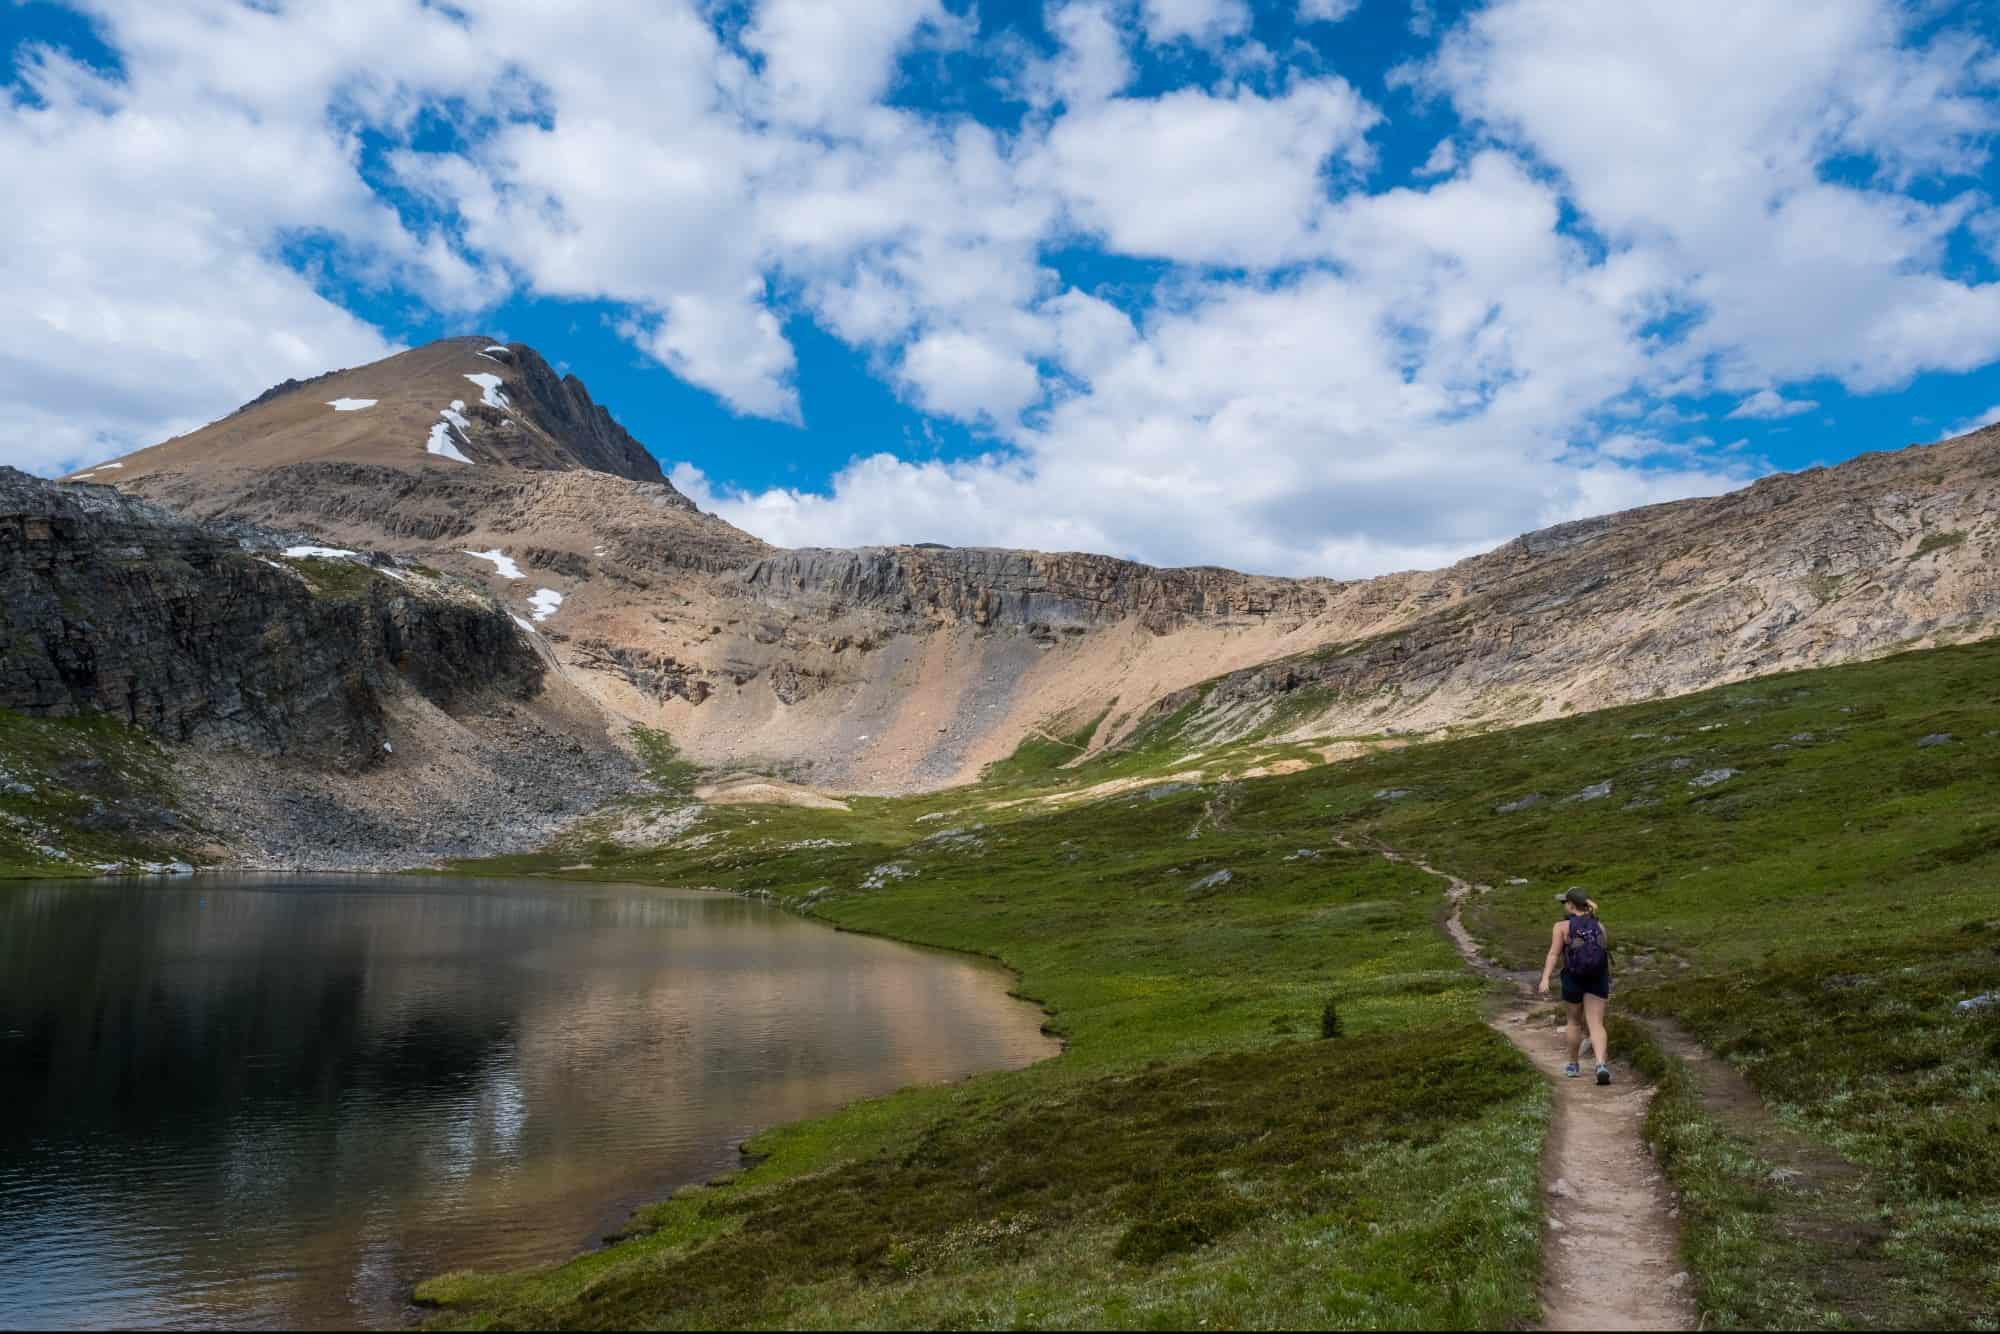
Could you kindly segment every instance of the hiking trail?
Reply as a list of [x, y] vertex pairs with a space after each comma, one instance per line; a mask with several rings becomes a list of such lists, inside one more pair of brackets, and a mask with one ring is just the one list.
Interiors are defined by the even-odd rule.
[[[1538, 1015], [1549, 1004], [1532, 993], [1538, 973], [1509, 972], [1484, 957], [1460, 920], [1463, 902], [1477, 887], [1413, 857], [1376, 845], [1375, 850], [1390, 861], [1405, 863], [1448, 884], [1445, 930], [1467, 964], [1483, 976], [1512, 983], [1519, 995], [1487, 1022], [1523, 1052], [1552, 1083], [1553, 1114], [1542, 1162], [1545, 1221], [1541, 1328], [1553, 1330], [1686, 1330], [1698, 1327], [1691, 1277], [1680, 1265], [1678, 1207], [1642, 1135], [1654, 1090], [1613, 1054], [1614, 1084], [1599, 1088], [1590, 1077], [1591, 1057], [1585, 1056], [1585, 1075], [1571, 1080], [1562, 1074], [1567, 1055], [1563, 1029]], [[1335, 842], [1352, 850], [1354, 845], [1336, 835]]]

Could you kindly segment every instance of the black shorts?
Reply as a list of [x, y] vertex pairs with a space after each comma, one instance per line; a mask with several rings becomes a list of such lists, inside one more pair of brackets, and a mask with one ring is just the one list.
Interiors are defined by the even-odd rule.
[[1581, 1004], [1586, 994], [1608, 999], [1610, 992], [1610, 974], [1607, 970], [1589, 978], [1579, 978], [1565, 972], [1560, 977], [1563, 1000], [1570, 1004]]

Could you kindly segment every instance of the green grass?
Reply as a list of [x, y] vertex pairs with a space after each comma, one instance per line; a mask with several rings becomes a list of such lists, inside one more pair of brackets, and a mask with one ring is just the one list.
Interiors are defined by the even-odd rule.
[[[1542, 1088], [1498, 1038], [1472, 1024], [1484, 994], [1435, 934], [1436, 881], [1333, 844], [1333, 834], [1380, 840], [1487, 885], [1467, 921], [1510, 964], [1537, 966], [1558, 890], [1581, 882], [1604, 904], [1617, 952], [1616, 1008], [1672, 1015], [1751, 1080], [1769, 1107], [1766, 1132], [1720, 1117], [1676, 1063], [1628, 1024], [1617, 1040], [1660, 1080], [1648, 1130], [1680, 1195], [1687, 1262], [1710, 1327], [2000, 1326], [2000, 1006], [1961, 1014], [1956, 1003], [2000, 985], [2000, 645], [1970, 645], [1785, 676], [1518, 729], [1414, 746], [1289, 776], [1053, 807], [1018, 796], [1185, 766], [1171, 717], [1073, 770], [1032, 749], [992, 785], [905, 799], [856, 799], [850, 812], [714, 807], [679, 846], [633, 850], [577, 839], [505, 869], [545, 872], [590, 856], [595, 876], [761, 892], [847, 927], [1003, 957], [1070, 1044], [1060, 1060], [946, 1089], [911, 1090], [758, 1137], [761, 1164], [722, 1187], [695, 1191], [646, 1213], [636, 1239], [545, 1272], [438, 1280], [424, 1290], [452, 1323], [917, 1325], [1495, 1324], [1532, 1318]], [[1793, 1141], [1844, 1165], [1838, 1188], [1808, 1189], [1774, 1179]], [[1330, 1003], [1346, 1036], [1316, 1039]], [[1508, 814], [1495, 808], [1534, 791], [1544, 800]], [[1573, 799], [1608, 780], [1609, 798]]]
[[340, 602], [367, 598], [376, 587], [395, 584], [389, 577], [358, 560], [339, 557], [306, 556], [282, 558], [304, 575], [313, 592], [320, 597]]
[[1960, 530], [1948, 530], [1926, 534], [1920, 542], [1913, 558], [1919, 558], [1941, 550], [1945, 550], [1958, 546], [1966, 540], [1967, 534]]
[[0, 708], [0, 879], [101, 875], [100, 866], [128, 867], [143, 862], [193, 861], [204, 838], [176, 815], [169, 760], [156, 743], [137, 730], [96, 713], [73, 718], [43, 718]]
[[987, 766], [982, 775], [982, 783], [991, 788], [1042, 786], [1060, 780], [1063, 767], [1076, 761], [1085, 754], [1093, 736], [1110, 712], [1109, 706], [1083, 725], [1063, 735], [1044, 729], [1025, 737], [1010, 757]]
[[666, 732], [636, 724], [631, 730], [630, 736], [639, 757], [644, 775], [663, 794], [680, 797], [691, 794], [701, 774], [700, 767], [682, 756], [673, 740]]
[[[1467, 912], [1468, 924], [1515, 967], [1538, 966], [1556, 891], [1580, 882], [1601, 901], [1620, 948], [1618, 1003], [1673, 1016], [1750, 1078], [1780, 1122], [1854, 1163], [1866, 1187], [1849, 1202], [1843, 1243], [1874, 1235], [1869, 1263], [1878, 1280], [1859, 1290], [1822, 1262], [1833, 1226], [1816, 1203], [1817, 1235], [1783, 1223], [1806, 1207], [1750, 1172], [1756, 1150], [1701, 1122], [1669, 1088], [1655, 1113], [1655, 1135], [1699, 1145], [1674, 1170], [1688, 1202], [1689, 1252], [1708, 1307], [1726, 1325], [2000, 1322], [2000, 1006], [1961, 1014], [1957, 1002], [2000, 989], [2000, 645], [1980, 644], [1909, 654], [1864, 665], [1774, 677], [1678, 699], [1369, 758], [1327, 786], [1330, 808], [1352, 827], [1494, 887]], [[1589, 803], [1564, 799], [1608, 780], [1612, 795]], [[1495, 807], [1533, 791], [1546, 800], [1510, 814]], [[1690, 780], [1726, 768], [1736, 775], [1700, 788]], [[1371, 799], [1383, 787], [1412, 792], [1394, 804]]]
[[[1212, 788], [1118, 798], [1067, 811], [1027, 805], [940, 820], [972, 794], [855, 801], [850, 813], [775, 807], [712, 807], [681, 848], [623, 850], [590, 834], [505, 870], [551, 870], [589, 858], [593, 878], [715, 885], [776, 895], [812, 909], [846, 927], [1005, 957], [1068, 1045], [1060, 1058], [948, 1088], [915, 1089], [756, 1137], [757, 1165], [725, 1186], [687, 1193], [641, 1216], [638, 1237], [546, 1272], [516, 1276], [453, 1276], [424, 1286], [452, 1322], [474, 1325], [1190, 1325], [1487, 1326], [1532, 1318], [1538, 1257], [1536, 1165], [1548, 1104], [1532, 1068], [1477, 1019], [1485, 993], [1434, 930], [1436, 882], [1379, 858], [1332, 848], [1310, 789], [1247, 784], [1223, 802]], [[1327, 1003], [1338, 1005], [1344, 1037], [1319, 1039]], [[1224, 868], [1227, 884], [1198, 886]]]

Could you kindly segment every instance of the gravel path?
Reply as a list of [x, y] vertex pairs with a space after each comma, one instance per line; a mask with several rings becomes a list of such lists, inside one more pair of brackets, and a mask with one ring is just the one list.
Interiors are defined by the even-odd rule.
[[1588, 1077], [1569, 1079], [1561, 1071], [1568, 1056], [1562, 1028], [1536, 1018], [1546, 1005], [1531, 992], [1538, 975], [1507, 972], [1485, 958], [1461, 922], [1461, 905], [1475, 887], [1423, 862], [1386, 849], [1379, 849], [1388, 860], [1407, 863], [1448, 883], [1446, 931], [1469, 966], [1487, 977], [1512, 983], [1519, 995], [1488, 1022], [1527, 1056], [1551, 1081], [1555, 1110], [1541, 1165], [1546, 1212], [1541, 1327], [1553, 1330], [1685, 1330], [1697, 1327], [1690, 1281], [1680, 1262], [1677, 1209], [1642, 1134], [1653, 1089], [1614, 1056], [1614, 1084], [1600, 1088]]

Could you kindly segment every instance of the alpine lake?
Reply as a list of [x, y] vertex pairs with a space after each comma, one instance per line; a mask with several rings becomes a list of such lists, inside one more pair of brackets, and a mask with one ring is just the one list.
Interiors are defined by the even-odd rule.
[[1025, 1065], [1055, 1052], [1036, 1007], [1009, 995], [1010, 974], [986, 961], [840, 932], [760, 903], [714, 893], [545, 880], [325, 874], [14, 883], [0, 895], [0, 1327], [399, 1327], [423, 1318], [408, 1297], [419, 1280], [453, 1269], [519, 1267], [588, 1250], [640, 1206], [739, 1166], [741, 1142], [758, 1130], [902, 1087]]

